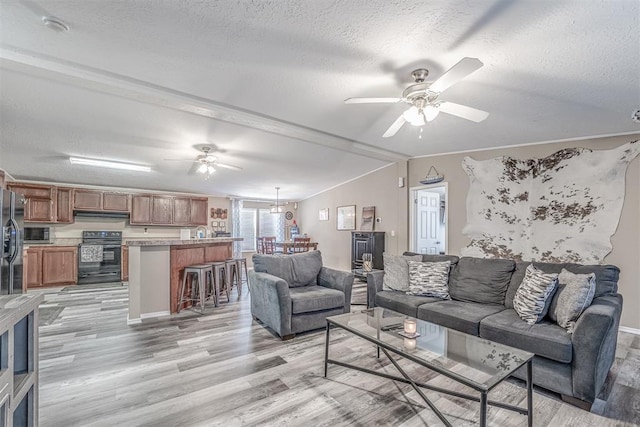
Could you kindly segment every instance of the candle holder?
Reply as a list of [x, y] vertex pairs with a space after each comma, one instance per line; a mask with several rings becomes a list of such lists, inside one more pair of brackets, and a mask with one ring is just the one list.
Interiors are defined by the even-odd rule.
[[404, 320], [403, 327], [403, 331], [398, 332], [400, 335], [406, 338], [415, 338], [421, 335], [417, 332], [417, 323], [415, 319], [412, 319], [408, 318]]
[[415, 350], [417, 346], [417, 342], [415, 338], [404, 338], [403, 345], [403, 346], [405, 349], [406, 350]]

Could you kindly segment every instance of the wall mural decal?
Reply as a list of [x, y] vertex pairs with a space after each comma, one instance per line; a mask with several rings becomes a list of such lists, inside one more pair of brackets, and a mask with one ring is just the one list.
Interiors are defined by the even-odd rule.
[[464, 256], [557, 262], [600, 263], [612, 248], [610, 240], [618, 225], [624, 199], [626, 170], [628, 165], [640, 152], [640, 142], [634, 141], [610, 150], [594, 150], [583, 148], [563, 149], [543, 159], [520, 160], [506, 157], [480, 161], [465, 157], [463, 167], [470, 179], [470, 186], [467, 198], [467, 223], [462, 231], [472, 242], [460, 252]]

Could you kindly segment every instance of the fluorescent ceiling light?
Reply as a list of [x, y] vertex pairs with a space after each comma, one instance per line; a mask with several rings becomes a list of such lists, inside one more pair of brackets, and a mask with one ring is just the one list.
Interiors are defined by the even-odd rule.
[[150, 172], [151, 168], [147, 166], [109, 161], [94, 159], [83, 158], [73, 157], [69, 157], [69, 161], [73, 164], [110, 168], [116, 169], [137, 171], [146, 172]]

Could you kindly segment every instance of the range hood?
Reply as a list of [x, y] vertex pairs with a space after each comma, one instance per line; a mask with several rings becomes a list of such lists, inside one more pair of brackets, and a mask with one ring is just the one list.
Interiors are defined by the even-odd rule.
[[120, 212], [98, 211], [74, 211], [74, 216], [76, 217], [105, 218], [129, 219], [129, 212]]

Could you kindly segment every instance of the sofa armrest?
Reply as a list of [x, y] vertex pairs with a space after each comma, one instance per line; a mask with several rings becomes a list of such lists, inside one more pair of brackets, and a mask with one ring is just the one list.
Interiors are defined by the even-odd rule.
[[376, 293], [382, 291], [383, 287], [383, 283], [384, 271], [373, 271], [366, 274], [367, 281], [367, 304], [368, 308], [373, 308], [375, 304], [375, 297]]
[[291, 335], [291, 327], [292, 305], [289, 291], [289, 287], [286, 281], [278, 277], [266, 273], [249, 270], [248, 277], [251, 288], [251, 311], [252, 315], [259, 319], [281, 336]]
[[344, 293], [345, 297], [344, 313], [350, 313], [351, 296], [354, 278], [353, 273], [344, 271], [337, 270], [325, 267], [322, 267], [318, 277], [318, 285], [321, 286], [338, 290]]
[[590, 402], [593, 402], [601, 390], [610, 368], [614, 362], [617, 341], [618, 329], [623, 304], [622, 295], [616, 295], [597, 297], [593, 302], [582, 314], [576, 323], [572, 337], [573, 349], [572, 376], [574, 397]]

